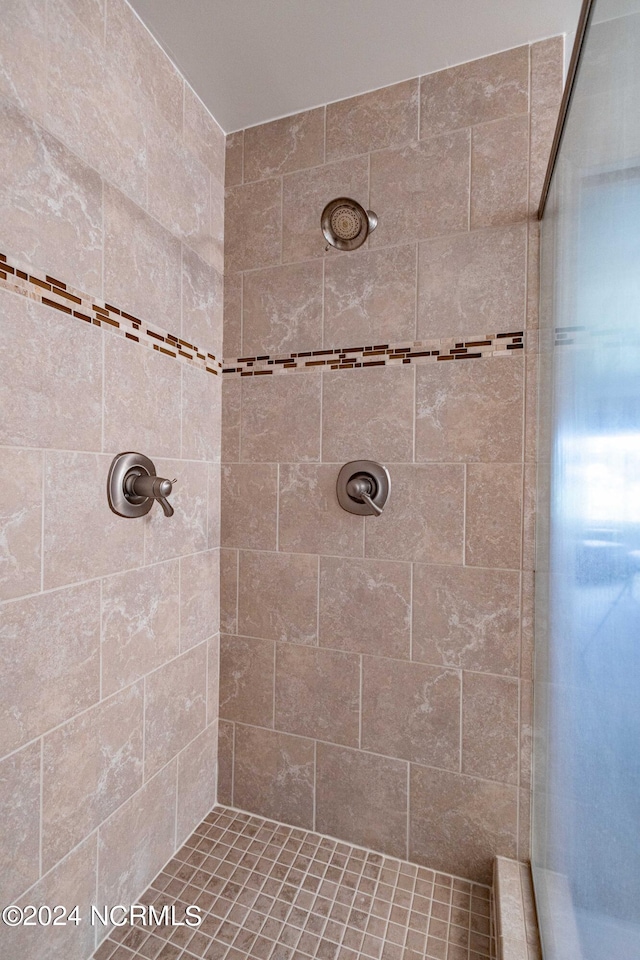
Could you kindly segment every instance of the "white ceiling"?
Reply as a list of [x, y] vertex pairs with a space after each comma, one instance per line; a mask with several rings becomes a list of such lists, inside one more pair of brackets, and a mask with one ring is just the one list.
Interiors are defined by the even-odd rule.
[[524, 43], [575, 30], [582, 0], [130, 0], [131, 4], [169, 54], [226, 132], [232, 131], [477, 58]]

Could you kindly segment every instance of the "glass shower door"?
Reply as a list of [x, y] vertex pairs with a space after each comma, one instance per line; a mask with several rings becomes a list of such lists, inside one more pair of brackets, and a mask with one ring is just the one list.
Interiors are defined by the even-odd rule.
[[638, 960], [640, 956], [640, 2], [595, 0], [542, 227], [541, 380], [539, 415], [539, 504], [536, 587], [536, 689], [533, 848], [532, 863], [545, 960]]

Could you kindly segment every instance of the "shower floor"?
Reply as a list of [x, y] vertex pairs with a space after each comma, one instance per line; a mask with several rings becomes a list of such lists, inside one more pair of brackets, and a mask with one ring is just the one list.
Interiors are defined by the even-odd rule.
[[484, 960], [492, 955], [490, 929], [490, 888], [233, 809], [216, 806], [138, 901], [158, 908], [175, 905], [178, 920], [188, 905], [199, 905], [204, 918], [199, 928], [119, 926], [96, 951], [94, 960], [244, 960], [249, 957], [258, 960], [423, 960]]

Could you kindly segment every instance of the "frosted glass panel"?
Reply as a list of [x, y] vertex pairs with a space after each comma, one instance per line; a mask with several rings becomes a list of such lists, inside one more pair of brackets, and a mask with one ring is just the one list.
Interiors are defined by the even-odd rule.
[[640, 956], [640, 7], [621, 0], [596, 0], [544, 219], [542, 238], [541, 397], [539, 415], [539, 515], [537, 541], [535, 769], [534, 773], [533, 869], [545, 960], [638, 960]]

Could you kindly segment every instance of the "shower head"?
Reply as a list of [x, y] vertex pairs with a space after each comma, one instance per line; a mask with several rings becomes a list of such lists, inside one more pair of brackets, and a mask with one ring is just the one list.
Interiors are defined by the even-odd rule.
[[350, 198], [340, 197], [328, 203], [323, 210], [321, 220], [322, 231], [328, 243], [340, 250], [355, 250], [363, 244], [369, 234], [377, 225], [377, 215], [371, 211], [367, 211], [356, 201]]

